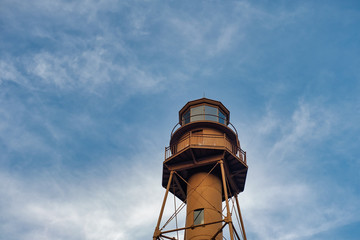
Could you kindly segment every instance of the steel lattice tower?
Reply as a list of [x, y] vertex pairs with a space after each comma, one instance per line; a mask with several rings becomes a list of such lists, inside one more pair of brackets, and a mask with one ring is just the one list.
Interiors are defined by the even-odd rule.
[[[223, 239], [223, 230], [228, 226], [230, 239], [246, 239], [245, 231], [237, 195], [244, 190], [248, 167], [246, 160], [246, 152], [241, 149], [236, 129], [230, 122], [230, 112], [221, 102], [205, 98], [201, 98], [187, 103], [179, 112], [179, 122], [174, 128], [171, 134], [170, 146], [165, 148], [165, 160], [163, 164], [163, 171], [162, 184], [166, 191], [152, 240], [165, 239], [178, 239], [174, 237], [169, 237], [168, 234], [180, 231], [185, 231], [184, 236], [185, 240], [214, 239], [218, 240]], [[169, 191], [186, 205], [186, 220], [185, 227], [166, 230], [160, 227], [166, 201]], [[240, 230], [240, 235], [234, 225], [234, 215], [239, 220]], [[180, 209], [175, 209], [175, 212], [165, 225], [178, 213]], [[225, 200], [225, 210], [222, 209], [222, 204]], [[233, 207], [229, 207], [232, 201]]]

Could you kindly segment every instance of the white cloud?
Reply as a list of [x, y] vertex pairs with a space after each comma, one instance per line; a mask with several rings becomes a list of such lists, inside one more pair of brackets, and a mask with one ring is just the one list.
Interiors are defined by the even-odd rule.
[[[308, 102], [301, 100], [287, 122], [282, 116], [268, 108], [264, 118], [253, 124], [254, 128], [243, 129], [243, 135], [253, 135], [253, 139], [247, 150], [248, 156], [249, 172], [245, 192], [241, 194], [241, 200], [244, 217], [248, 232], [256, 239], [280, 239], [285, 240], [306, 239], [319, 233], [331, 230], [359, 220], [358, 214], [360, 210], [355, 203], [360, 198], [349, 189], [345, 190], [339, 181], [324, 180], [324, 176], [312, 175], [308, 172], [313, 164], [315, 168], [314, 161], [326, 161], [317, 158], [318, 155], [313, 153], [314, 150], [308, 150], [303, 147], [312, 143], [312, 147], [319, 145], [322, 140], [332, 137], [332, 130], [338, 123], [333, 109], [323, 108], [321, 104]], [[268, 136], [272, 136], [269, 140]]]
[[[144, 65], [138, 60], [139, 54], [136, 49], [123, 42], [131, 29], [122, 29], [124, 23], [120, 22], [117, 26], [112, 26], [108, 18], [108, 13], [121, 19], [130, 19], [132, 25], [137, 26], [137, 31], [141, 31], [141, 22], [146, 21], [135, 17], [117, 16], [127, 4], [110, 1], [86, 1], [76, 2], [52, 2], [36, 1], [30, 4], [18, 2], [18, 8], [12, 8], [13, 2], [4, 5], [12, 10], [3, 15], [15, 31], [30, 38], [25, 44], [41, 40], [43, 45], [33, 49], [29, 48], [26, 53], [15, 58], [5, 54], [0, 61], [0, 83], [4, 81], [14, 81], [28, 88], [40, 90], [47, 90], [55, 87], [61, 90], [83, 90], [99, 94], [102, 90], [110, 86], [118, 88], [122, 95], [131, 95], [135, 93], [146, 93], [159, 91], [163, 89], [164, 78], [160, 72], [155, 73], [154, 69]], [[28, 19], [25, 23], [24, 18], [15, 19], [16, 14]], [[26, 27], [30, 25], [32, 27], [31, 31]], [[138, 11], [130, 11], [134, 13]]]
[[[47, 135], [59, 145], [69, 141], [71, 137], [44, 113], [49, 106], [37, 116], [28, 109], [29, 105], [39, 107], [40, 101], [26, 100], [20, 91], [29, 90], [27, 96], [37, 92], [50, 92], [65, 96], [69, 89], [75, 95], [82, 92], [101, 94], [103, 89], [111, 89], [120, 96], [133, 96], [139, 93], [146, 94], [171, 89], [171, 96], [164, 94], [164, 100], [181, 92], [193, 92], [197, 90], [192, 84], [180, 85], [184, 81], [205, 81], [200, 85], [208, 85], [206, 81], [193, 78], [199, 75], [216, 76], [216, 64], [211, 64], [206, 60], [225, 60], [217, 57], [230, 51], [237, 53], [231, 56], [239, 67], [252, 60], [258, 66], [257, 56], [252, 56], [242, 44], [255, 31], [254, 38], [292, 23], [309, 10], [300, 6], [294, 9], [273, 8], [269, 10], [241, 1], [223, 10], [219, 8], [196, 6], [197, 14], [190, 13], [161, 4], [123, 3], [116, 1], [84, 1], [2, 1], [5, 7], [0, 10], [1, 19], [8, 25], [5, 29], [13, 29], [14, 47], [0, 57], [0, 87], [6, 86], [7, 81], [21, 85], [17, 91], [2, 87], [1, 100], [7, 104], [0, 107], [0, 133], [1, 145], [8, 151], [25, 155], [31, 152], [46, 153], [53, 161], [56, 144], [48, 142], [43, 135]], [[0, 170], [0, 184], [1, 234], [7, 234], [8, 239], [142, 239], [151, 237], [159, 211], [164, 191], [160, 185], [161, 163], [153, 167], [155, 157], [151, 154], [145, 154], [137, 159], [119, 159], [123, 167], [116, 165], [111, 172], [108, 165], [102, 167], [109, 173], [99, 176], [94, 174], [98, 169], [89, 169], [79, 175], [68, 173], [62, 168], [52, 175], [53, 168], [45, 170], [50, 172], [46, 178], [39, 169], [30, 169], [40, 175], [31, 174], [24, 176], [13, 175], [5, 169]], [[333, 137], [333, 129], [340, 125], [335, 109], [326, 109], [322, 104], [301, 100], [292, 114], [286, 118], [270, 107], [259, 122], [243, 128], [241, 132], [250, 141], [243, 141], [248, 147], [249, 176], [246, 189], [241, 198], [248, 233], [256, 239], [304, 239], [359, 219], [358, 196], [352, 193], [352, 189], [342, 189], [339, 183], [327, 182], [328, 177], [300, 174], [304, 168], [309, 169], [313, 160], [322, 161], [302, 147], [306, 145], [317, 146], [320, 142]], [[100, 132], [98, 122], [84, 112], [63, 116], [60, 110], [53, 114], [65, 120], [66, 129], [74, 135], [93, 129]], [[135, 124], [128, 127], [127, 133], [139, 136], [141, 144], [133, 148], [143, 152], [143, 145], [154, 145], [155, 140], [131, 131], [140, 127]], [[288, 86], [283, 81], [274, 87], [273, 83], [261, 86], [262, 96], [265, 90], [276, 95], [285, 92]], [[242, 87], [260, 88], [249, 75], [249, 86], [234, 82], [232, 87], [213, 89], [218, 93]], [[358, 123], [348, 114], [346, 124], [349, 131]], [[31, 119], [36, 126], [41, 126], [42, 136], [38, 131], [29, 129], [27, 124]], [[114, 132], [114, 138], [124, 142], [124, 136]], [[353, 104], [349, 104], [347, 112], [353, 114]], [[11, 100], [15, 98], [25, 104], [14, 104]], [[112, 155], [109, 161], [113, 164], [117, 161]], [[349, 141], [344, 141], [343, 145], [349, 146]], [[55, 96], [50, 93], [46, 100]], [[84, 105], [90, 95], [86, 94]], [[165, 68], [158, 66], [169, 63]], [[22, 50], [23, 45], [31, 47]], [[252, 95], [254, 101], [259, 99]]]
[[137, 93], [157, 92], [164, 88], [164, 77], [155, 74], [143, 68], [136, 63], [128, 63], [125, 65], [113, 63], [107, 49], [95, 49], [82, 52], [78, 55], [69, 53], [69, 55], [56, 55], [46, 52], [35, 54], [34, 56], [23, 58], [26, 68], [26, 72], [21, 72], [17, 69], [16, 64], [12, 62], [6, 63], [2, 60], [0, 64], [1, 82], [8, 81], [14, 81], [27, 88], [42, 90], [57, 88], [61, 90], [81, 90], [96, 93], [110, 84], [117, 87], [123, 94], [130, 95]]
[[17, 70], [16, 70], [14, 66], [4, 61], [0, 61], [0, 84], [4, 81], [8, 80], [13, 81], [17, 81], [17, 76], [19, 75]]
[[[333, 113], [325, 109], [320, 105], [313, 104], [300, 101], [298, 108], [294, 112], [291, 119], [282, 119], [280, 123], [282, 134], [279, 140], [273, 143], [272, 148], [268, 155], [269, 158], [276, 159], [276, 161], [282, 161], [288, 153], [294, 154], [295, 150], [301, 151], [303, 144], [312, 141], [319, 141], [322, 137], [326, 137], [330, 134], [331, 126], [335, 124], [333, 121]], [[273, 122], [270, 115], [270, 119], [264, 121]]]
[[[117, 167], [109, 171], [107, 175], [102, 177], [83, 174], [77, 180], [69, 174], [65, 179], [49, 175], [27, 179], [23, 177], [7, 174], [2, 171], [0, 172], [1, 186], [0, 190], [2, 215], [2, 225], [8, 227], [2, 227], [2, 234], [9, 239], [75, 239], [129, 239], [135, 236], [141, 238], [151, 234], [155, 226], [163, 191], [160, 184], [159, 177], [153, 177], [153, 169], [148, 166], [138, 166], [127, 169]], [[18, 226], [27, 226], [25, 231], [15, 231]], [[144, 226], [152, 226], [144, 233]]]

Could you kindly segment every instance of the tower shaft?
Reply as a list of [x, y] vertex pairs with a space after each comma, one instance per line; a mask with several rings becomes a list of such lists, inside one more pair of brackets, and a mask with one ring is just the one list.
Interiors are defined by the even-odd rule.
[[[221, 180], [217, 176], [203, 172], [199, 172], [191, 176], [188, 182], [189, 184], [187, 191], [187, 204], [186, 227], [190, 227], [193, 226], [193, 228], [187, 229], [185, 235], [185, 240], [190, 240], [211, 239], [218, 231], [221, 227], [222, 213], [222, 189]], [[222, 239], [222, 235], [221, 233], [214, 239], [218, 240]], [[206, 223], [212, 223], [214, 222], [218, 222], [213, 224], [203, 225]]]

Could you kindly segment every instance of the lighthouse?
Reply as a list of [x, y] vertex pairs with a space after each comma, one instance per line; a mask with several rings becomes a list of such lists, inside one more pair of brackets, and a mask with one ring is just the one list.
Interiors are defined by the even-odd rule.
[[[248, 167], [246, 157], [246, 152], [241, 149], [237, 131], [230, 121], [230, 112], [221, 102], [206, 98], [201, 98], [187, 103], [179, 112], [179, 120], [171, 132], [170, 144], [165, 149], [165, 158], [163, 164], [162, 185], [166, 190], [156, 227], [153, 236], [153, 240], [164, 239], [179, 239], [175, 237], [169, 237], [171, 233], [182, 231], [185, 240], [223, 239], [223, 231], [227, 229], [230, 239], [246, 239], [245, 230], [240, 210], [238, 194], [244, 190]], [[166, 202], [169, 192], [181, 200], [183, 205], [186, 205], [186, 215], [185, 226], [167, 230], [160, 226], [162, 219]], [[234, 219], [238, 220], [240, 227], [236, 229]], [[178, 213], [177, 208], [172, 218]]]

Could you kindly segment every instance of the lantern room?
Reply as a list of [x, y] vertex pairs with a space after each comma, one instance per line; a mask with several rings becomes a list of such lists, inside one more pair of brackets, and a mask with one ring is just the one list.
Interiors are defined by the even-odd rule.
[[211, 121], [220, 123], [226, 125], [229, 123], [229, 112], [227, 108], [221, 103], [210, 99], [203, 98], [197, 100], [188, 102], [179, 112], [179, 122], [182, 126], [189, 123], [199, 121]]
[[[175, 170], [183, 179], [187, 180], [193, 174], [197, 172], [205, 172], [212, 168], [219, 160], [223, 159], [228, 169], [228, 172], [232, 174], [230, 178], [231, 187], [230, 196], [241, 192], [244, 188], [247, 169], [246, 160], [246, 153], [241, 149], [236, 129], [230, 122], [230, 112], [221, 102], [214, 100], [205, 98], [201, 98], [187, 103], [179, 112], [179, 121], [173, 129], [171, 134], [170, 145], [165, 148], [165, 158], [163, 170], [163, 185], [165, 188], [170, 175], [170, 171]], [[170, 189], [178, 198], [185, 201], [187, 185], [182, 183], [175, 186], [174, 189]], [[219, 175], [218, 169], [215, 169], [213, 173]]]

